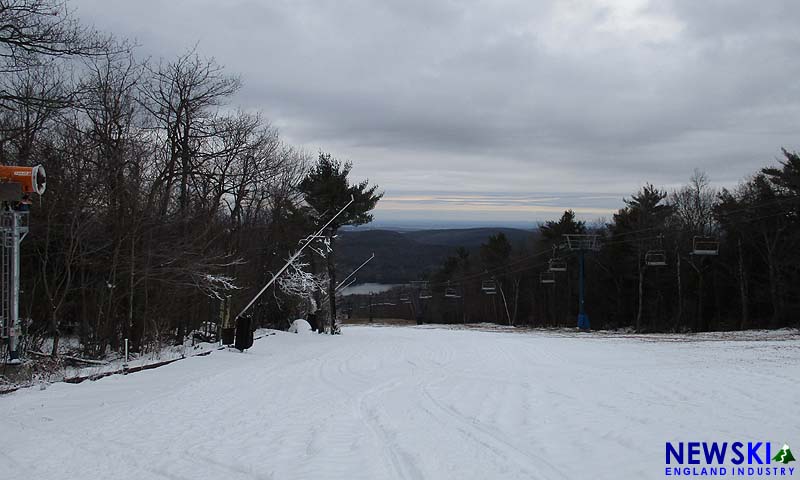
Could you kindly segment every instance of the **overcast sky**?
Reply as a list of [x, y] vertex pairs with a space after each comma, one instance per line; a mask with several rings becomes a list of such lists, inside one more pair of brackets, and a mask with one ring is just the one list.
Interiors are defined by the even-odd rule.
[[354, 162], [354, 174], [378, 184], [387, 192], [375, 216], [380, 222], [453, 221], [481, 224], [532, 222], [557, 217], [564, 208], [575, 208], [584, 219], [607, 216], [646, 181], [671, 190], [686, 181], [695, 167], [707, 172], [716, 185], [730, 185], [779, 158], [781, 146], [800, 151], [800, 5], [799, 1], [707, 0], [612, 1], [464, 0], [70, 0], [79, 17], [100, 29], [138, 41], [142, 55], [170, 58], [197, 45], [200, 55], [212, 56], [230, 72], [242, 75], [244, 86], [235, 102], [244, 109], [261, 110], [289, 142], [313, 152], [322, 149]]

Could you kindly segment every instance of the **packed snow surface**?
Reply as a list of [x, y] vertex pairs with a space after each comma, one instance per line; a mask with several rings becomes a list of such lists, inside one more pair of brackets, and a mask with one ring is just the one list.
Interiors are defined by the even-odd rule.
[[792, 409], [800, 393], [800, 339], [792, 332], [721, 336], [646, 336], [544, 332], [517, 333], [429, 328], [346, 327], [342, 336], [278, 334], [260, 339], [249, 352], [217, 351], [149, 371], [79, 384], [54, 384], [43, 390], [33, 387], [0, 397], [0, 430], [4, 438], [0, 456], [1, 478], [56, 479], [586, 479], [664, 478], [665, 441], [767, 441], [800, 445], [800, 426]]

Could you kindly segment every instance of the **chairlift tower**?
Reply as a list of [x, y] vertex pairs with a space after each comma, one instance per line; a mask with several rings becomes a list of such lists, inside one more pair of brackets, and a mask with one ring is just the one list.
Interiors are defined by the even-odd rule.
[[30, 193], [44, 194], [46, 186], [46, 177], [44, 168], [38, 165], [33, 167], [0, 166], [0, 332], [0, 336], [7, 346], [8, 352], [7, 358], [3, 360], [8, 364], [13, 365], [20, 364], [19, 339], [21, 332], [19, 314], [20, 270], [20, 245], [28, 233]]
[[[718, 238], [706, 236], [694, 236], [692, 244], [692, 251], [689, 252], [690, 257], [689, 264], [698, 274], [698, 287], [699, 291], [698, 300], [698, 321], [702, 321], [703, 317], [703, 270], [704, 260], [706, 257], [711, 258], [718, 256], [720, 249], [720, 243]], [[691, 258], [698, 258], [701, 267], [697, 266]]]
[[410, 284], [411, 291], [409, 295], [412, 311], [415, 320], [418, 325], [422, 325], [424, 322], [424, 318], [426, 310], [426, 301], [431, 299], [432, 295], [427, 281], [411, 281]]
[[590, 326], [589, 318], [585, 310], [585, 253], [599, 251], [600, 247], [597, 235], [585, 234], [565, 234], [566, 247], [570, 250], [578, 253], [579, 263], [579, 299], [578, 328], [588, 330]]

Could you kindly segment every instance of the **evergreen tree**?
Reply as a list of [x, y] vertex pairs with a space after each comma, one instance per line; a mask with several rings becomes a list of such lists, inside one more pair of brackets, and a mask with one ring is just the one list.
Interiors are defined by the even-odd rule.
[[541, 237], [544, 245], [551, 247], [563, 241], [563, 235], [568, 234], [584, 234], [586, 230], [585, 222], [581, 221], [576, 221], [576, 215], [574, 211], [570, 209], [565, 211], [558, 221], [548, 221], [544, 224], [539, 226]]
[[[626, 205], [614, 215], [614, 222], [611, 226], [612, 238], [617, 237], [616, 241], [621, 242], [619, 250], [622, 254], [633, 253], [625, 256], [636, 260], [635, 270], [637, 281], [637, 304], [635, 320], [635, 326], [637, 331], [642, 329], [642, 322], [644, 303], [644, 259], [647, 244], [655, 244], [666, 225], [668, 219], [674, 210], [672, 206], [665, 203], [667, 193], [651, 184], [647, 184], [629, 199], [623, 199]], [[630, 264], [628, 270], [630, 276]]]
[[792, 152], [782, 149], [783, 153], [787, 161], [780, 162], [782, 167], [771, 167], [763, 168], [761, 172], [774, 184], [775, 184], [782, 195], [796, 200], [800, 198], [800, 156], [797, 152]]
[[480, 255], [485, 269], [492, 270], [500, 268], [506, 265], [511, 254], [512, 247], [504, 233], [500, 232], [495, 235], [490, 236], [487, 242], [480, 246]]
[[353, 198], [353, 203], [338, 217], [331, 223], [326, 234], [330, 249], [326, 256], [326, 264], [328, 276], [328, 293], [331, 334], [336, 332], [336, 301], [335, 238], [339, 229], [347, 225], [362, 225], [372, 221], [372, 211], [384, 193], [377, 193], [377, 185], [369, 186], [368, 179], [352, 185], [348, 178], [352, 168], [351, 162], [342, 162], [334, 158], [328, 153], [320, 152], [317, 163], [313, 166], [299, 186], [299, 190], [303, 195], [304, 201], [315, 210], [316, 220], [320, 226], [324, 224]]

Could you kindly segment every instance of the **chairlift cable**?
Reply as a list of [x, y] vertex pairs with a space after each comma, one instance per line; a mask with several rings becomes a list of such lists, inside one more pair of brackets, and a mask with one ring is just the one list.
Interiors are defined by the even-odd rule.
[[[506, 265], [482, 272], [469, 275], [460, 278], [460, 282], [491, 275], [505, 276], [509, 274], [522, 272], [527, 270], [546, 265], [546, 263], [542, 263], [526, 266], [519, 269], [504, 272], [503, 270], [513, 265], [518, 265], [529, 261], [550, 253], [550, 249], [533, 253], [516, 259]], [[633, 234], [661, 229], [663, 230], [663, 226], [635, 230], [614, 235], [611, 240], [602, 242], [602, 246], [616, 245], [633, 243], [634, 240], [618, 239], [620, 237], [628, 236]], [[790, 213], [795, 208], [790, 208], [783, 210], [775, 211], [769, 214], [757, 217], [753, 217], [729, 222], [729, 224], [733, 224], [748, 223], [754, 221]], [[663, 237], [663, 232], [656, 235], [640, 238], [635, 241], [649, 240]], [[447, 282], [429, 282], [429, 287], [441, 286], [446, 285]], [[726, 214], [749, 210], [756, 206], [753, 206], [727, 212]], [[763, 206], [773, 203], [777, 201], [771, 201], [756, 205]]]

